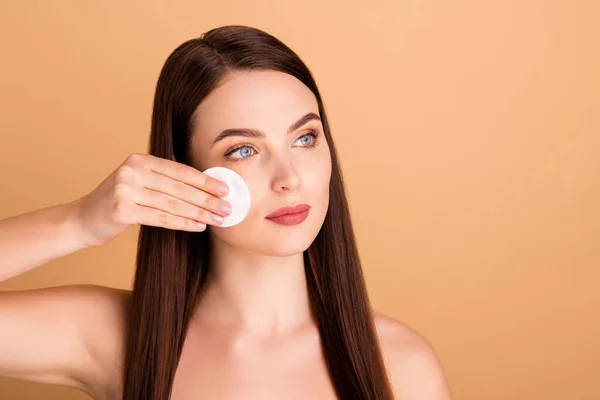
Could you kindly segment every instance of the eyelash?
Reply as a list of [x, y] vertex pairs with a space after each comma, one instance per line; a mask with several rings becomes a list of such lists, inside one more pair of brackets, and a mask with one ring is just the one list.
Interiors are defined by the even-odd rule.
[[[249, 160], [252, 156], [238, 158], [234, 158], [230, 157], [230, 155], [243, 148], [247, 147], [252, 148], [255, 152], [256, 150], [252, 144], [244, 143], [229, 151], [225, 155], [225, 157], [234, 162], [243, 161]], [[296, 141], [306, 136], [312, 136], [313, 140], [311, 144], [304, 146], [300, 147], [308, 148], [312, 149], [318, 145], [318, 140], [319, 134], [314, 131], [311, 131], [299, 137]]]

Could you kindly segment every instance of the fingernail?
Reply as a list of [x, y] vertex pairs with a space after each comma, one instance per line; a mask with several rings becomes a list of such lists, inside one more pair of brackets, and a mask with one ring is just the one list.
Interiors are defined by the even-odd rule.
[[215, 214], [213, 214], [212, 217], [213, 220], [218, 223], [222, 223], [224, 219], [224, 218]]
[[219, 209], [224, 213], [230, 213], [232, 210], [232, 208], [230, 204], [226, 203], [223, 203], [219, 205]]
[[223, 194], [227, 194], [229, 191], [229, 189], [227, 185], [225, 184], [220, 184], [217, 188], [218, 191]]

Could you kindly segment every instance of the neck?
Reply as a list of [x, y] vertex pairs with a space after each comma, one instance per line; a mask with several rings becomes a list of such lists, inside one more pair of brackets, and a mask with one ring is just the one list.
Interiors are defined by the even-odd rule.
[[253, 334], [264, 336], [277, 335], [311, 323], [312, 319], [310, 310], [303, 255], [302, 253], [279, 257], [253, 253], [243, 249], [233, 247], [213, 236], [211, 242], [211, 255], [209, 272], [203, 288], [199, 308], [202, 319], [213, 324], [232, 327]]

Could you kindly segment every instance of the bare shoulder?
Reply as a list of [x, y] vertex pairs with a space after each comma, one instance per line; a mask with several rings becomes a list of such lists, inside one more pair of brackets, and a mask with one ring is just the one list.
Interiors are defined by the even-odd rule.
[[441, 362], [433, 347], [424, 336], [409, 326], [391, 317], [375, 311], [374, 316], [381, 333], [381, 343], [384, 355], [388, 364], [388, 372], [394, 389], [395, 397], [409, 400], [413, 399], [424, 400], [451, 400], [451, 394]]
[[126, 334], [129, 306], [132, 292], [128, 290], [96, 285], [84, 285], [85, 295], [94, 306], [94, 317], [91, 323], [89, 334], [89, 349], [97, 369], [94, 373], [95, 383], [97, 387], [98, 399], [118, 397], [122, 390], [122, 378], [125, 355]]
[[125, 337], [131, 291], [112, 287], [90, 284], [77, 284], [65, 286], [41, 289], [40, 292], [47, 291], [45, 299], [54, 299], [59, 305], [70, 304], [75, 308], [69, 315], [80, 318], [78, 325], [81, 329], [80, 334], [86, 346], [90, 362], [81, 379], [85, 382], [88, 393], [96, 399], [104, 399], [117, 398], [122, 388], [122, 376], [125, 352]]
[[0, 376], [42, 383], [68, 386], [81, 390], [96, 399], [114, 398], [120, 387], [124, 348], [128, 305], [131, 291], [86, 283], [24, 290], [0, 292]]
[[[122, 375], [124, 362], [126, 331], [131, 291], [112, 287], [90, 284], [76, 284], [71, 285], [39, 289], [40, 297], [44, 295], [44, 301], [56, 302], [55, 310], [64, 312], [70, 318], [79, 319], [77, 323], [79, 334], [88, 354], [89, 363], [86, 368], [82, 368], [80, 380], [85, 383], [86, 392], [97, 400], [104, 399], [116, 398], [122, 389]], [[73, 309], [67, 311], [66, 305]]]

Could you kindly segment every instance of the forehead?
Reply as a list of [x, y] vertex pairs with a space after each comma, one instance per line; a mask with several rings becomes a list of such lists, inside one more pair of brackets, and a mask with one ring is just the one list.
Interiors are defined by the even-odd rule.
[[223, 129], [232, 128], [253, 128], [263, 130], [268, 134], [275, 133], [285, 133], [290, 124], [294, 122], [303, 115], [311, 111], [319, 115], [318, 104], [314, 95], [304, 84], [291, 75], [277, 71], [245, 71], [232, 73], [225, 78], [224, 82], [206, 97], [198, 107], [194, 116], [194, 136], [200, 136], [193, 138], [201, 142], [212, 141]]

